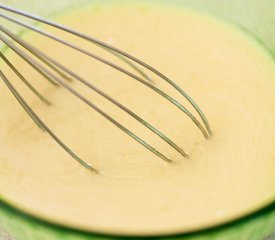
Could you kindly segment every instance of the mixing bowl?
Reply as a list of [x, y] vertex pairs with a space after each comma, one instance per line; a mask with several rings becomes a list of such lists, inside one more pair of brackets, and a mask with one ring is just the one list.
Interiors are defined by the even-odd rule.
[[[270, 52], [274, 57], [275, 49], [275, 4], [274, 0], [237, 0], [233, 1], [225, 0], [149, 0], [161, 4], [171, 4], [179, 6], [186, 5], [194, 6], [221, 16], [241, 26], [244, 30], [248, 31], [252, 34], [263, 44], [268, 48]], [[1, 189], [0, 191], [0, 239], [33, 240], [86, 240], [123, 238], [119, 236], [111, 236], [106, 233], [97, 233], [87, 232], [77, 229], [69, 228], [39, 219], [13, 206], [1, 199]], [[263, 206], [262, 210], [251, 214], [228, 224], [209, 229], [191, 233], [173, 236], [158, 236], [159, 238], [168, 239], [197, 240], [254, 240], [275, 239], [275, 204], [267, 206]], [[122, 3], [136, 0], [61, 0], [57, 1], [29, 0], [1, 0], [2, 3], [35, 13], [47, 17], [54, 15], [69, 8], [77, 7], [88, 3], [93, 4], [107, 4], [114, 1]]]

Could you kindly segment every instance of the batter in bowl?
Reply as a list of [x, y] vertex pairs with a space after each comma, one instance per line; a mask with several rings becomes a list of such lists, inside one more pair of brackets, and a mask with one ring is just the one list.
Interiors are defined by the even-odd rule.
[[[88, 171], [70, 157], [46, 134], [37, 128], [4, 85], [0, 84], [0, 144], [1, 148], [0, 165], [0, 195], [7, 201], [33, 215], [64, 225], [92, 231], [116, 234], [141, 235], [163, 234], [193, 231], [223, 223], [251, 212], [270, 202], [275, 198], [275, 160], [275, 64], [268, 52], [254, 39], [235, 26], [202, 12], [189, 9], [135, 2], [130, 4], [119, 4], [93, 5], [72, 11], [56, 18], [57, 21], [102, 40], [128, 52], [149, 63], [170, 77], [192, 96], [205, 113], [212, 127], [213, 136], [206, 141], [194, 124], [180, 111], [164, 99], [134, 80], [100, 63], [80, 55], [33, 33], [24, 34], [24, 38], [87, 79], [161, 130], [189, 153], [190, 159], [183, 158], [164, 142], [127, 115], [91, 91], [75, 82], [69, 83], [120, 122], [170, 157], [174, 163], [165, 162], [148, 151], [64, 89], [52, 86], [11, 51], [7, 51], [6, 55], [24, 74], [53, 104], [49, 107], [39, 101], [2, 62], [1, 69], [16, 86], [31, 106], [61, 139], [95, 168], [99, 170], [100, 175]], [[156, 86], [160, 87], [190, 109], [192, 109], [182, 97], [159, 79], [153, 79]], [[87, 43], [80, 41], [76, 43], [86, 48], [91, 48]], [[106, 54], [97, 49], [92, 50], [102, 55]]]

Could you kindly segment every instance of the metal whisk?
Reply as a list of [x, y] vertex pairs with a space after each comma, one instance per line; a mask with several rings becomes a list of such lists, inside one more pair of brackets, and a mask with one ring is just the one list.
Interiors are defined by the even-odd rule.
[[[24, 28], [35, 32], [75, 50], [115, 69], [144, 85], [161, 96], [188, 116], [194, 123], [202, 133], [205, 138], [209, 138], [212, 134], [210, 126], [205, 116], [193, 99], [173, 81], [163, 74], [151, 66], [131, 55], [106, 43], [67, 27], [34, 15], [2, 4], [0, 4], [0, 17]], [[35, 70], [45, 78], [52, 84], [58, 86], [62, 86], [128, 135], [145, 148], [162, 159], [168, 162], [172, 161], [169, 157], [162, 153], [135, 134], [132, 130], [127, 128], [109, 115], [102, 109], [97, 106], [73, 88], [70, 84], [68, 80], [75, 80], [80, 82], [112, 103], [131, 116], [146, 127], [176, 150], [180, 154], [185, 157], [189, 157], [187, 153], [171, 139], [128, 108], [71, 70], [62, 64], [24, 40], [19, 36], [13, 33], [6, 27], [0, 23], [0, 40], [8, 48], [14, 52]], [[130, 66], [132, 70], [132, 72], [96, 54], [70, 42], [38, 28], [31, 24], [20, 20], [15, 16], [19, 16], [42, 23], [80, 38], [112, 54], [116, 57]], [[0, 68], [0, 77], [23, 108], [36, 124], [40, 128], [47, 133], [73, 158], [86, 168], [98, 173], [90, 164], [83, 160], [69, 147], [46, 125], [26, 101]], [[188, 110], [179, 102], [156, 86], [142, 69], [146, 69], [156, 76], [170, 85], [186, 99], [187, 99], [198, 114], [202, 123]], [[0, 50], [0, 56], [3, 61], [24, 83], [41, 101], [50, 106], [52, 103], [39, 93], [8, 58]]]

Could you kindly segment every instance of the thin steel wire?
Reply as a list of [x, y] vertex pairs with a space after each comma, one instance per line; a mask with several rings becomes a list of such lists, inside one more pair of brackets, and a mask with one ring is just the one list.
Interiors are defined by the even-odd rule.
[[2, 14], [0, 12], [0, 17], [2, 17], [15, 23], [25, 27], [49, 38], [65, 45], [82, 53], [103, 63], [125, 74], [138, 81], [147, 87], [148, 87], [157, 93], [161, 95], [169, 101], [176, 106], [183, 112], [195, 123], [206, 139], [209, 138], [209, 134], [204, 128], [201, 124], [191, 112], [189, 111], [181, 104], [173, 98], [165, 93], [160, 89], [155, 86], [151, 83], [147, 81], [146, 81], [134, 74], [115, 64], [101, 57], [96, 55], [69, 42], [59, 38], [27, 24], [10, 17]]
[[188, 158], [188, 154], [184, 151], [177, 145], [165, 135], [139, 116], [123, 105], [108, 95], [107, 94], [78, 75], [53, 59], [39, 50], [39, 49], [35, 48], [23, 40], [0, 25], [0, 31], [2, 30], [4, 32], [15, 41], [33, 54], [44, 62], [54, 64], [75, 79], [79, 81], [108, 100], [127, 113], [137, 120], [165, 141], [183, 156]]
[[[64, 150], [76, 160], [83, 166], [89, 170], [90, 170], [96, 173], [100, 173], [95, 169], [89, 164], [84, 161], [80, 158], [54, 134], [51, 130], [38, 116], [26, 102], [23, 98], [11, 83], [7, 78], [4, 73], [0, 70], [0, 76], [3, 81], [17, 100], [19, 103], [33, 120], [42, 130], [47, 132]], [[1, 55], [2, 58], [4, 56], [1, 51], [0, 55]]]
[[113, 52], [116, 52], [121, 55], [139, 64], [154, 73], [172, 86], [186, 98], [196, 110], [206, 127], [209, 134], [210, 135], [212, 135], [212, 131], [207, 119], [202, 111], [190, 96], [174, 82], [166, 76], [151, 66], [146, 63], [127, 53], [115, 47], [101, 41], [92, 37], [65, 26], [43, 18], [28, 13], [5, 5], [4, 4], [0, 4], [0, 8], [10, 12], [32, 19], [53, 27], [74, 35], [79, 37], [90, 42], [99, 46], [101, 46], [105, 49], [109, 49]]
[[114, 119], [109, 115], [94, 104], [67, 84], [64, 82], [58, 77], [49, 71], [44, 67], [38, 63], [38, 62], [31, 58], [20, 49], [1, 35], [0, 36], [0, 40], [4, 42], [11, 49], [22, 58], [30, 65], [40, 73], [40, 74], [48, 79], [51, 79], [57, 82], [66, 89], [89, 106], [116, 126], [146, 148], [157, 156], [164, 160], [171, 163], [171, 159], [160, 152], [146, 142], [136, 135], [130, 130], [125, 127]]
[[[0, 4], [0, 9], [6, 10], [51, 26], [86, 40], [100, 47], [114, 55], [127, 64], [141, 76], [141, 77], [89, 51], [51, 34], [4, 14], [0, 13], [0, 17], [34, 31], [75, 50], [99, 61], [133, 78], [163, 97], [183, 112], [194, 122], [206, 139], [212, 134], [210, 126], [204, 114], [193, 100], [175, 83], [167, 77], [149, 65], [127, 53], [91, 37], [64, 26], [19, 10]], [[73, 80], [77, 80], [109, 101], [131, 116], [167, 143], [184, 157], [188, 157], [187, 153], [167, 136], [153, 126], [128, 108], [108, 95], [103, 91], [57, 61], [25, 41], [1, 25], [0, 26], [0, 31], [18, 44], [20, 48], [2, 34], [0, 34], [0, 40], [4, 43], [35, 70], [51, 83], [56, 86], [61, 86], [70, 92], [116, 126], [158, 157], [168, 162], [172, 161], [169, 157], [159, 151], [117, 121], [85, 97], [75, 90], [62, 79], [69, 81]], [[56, 136], [26, 102], [11, 82], [7, 78], [5, 74], [0, 70], [0, 77], [20, 104], [37, 125], [44, 131], [48, 133], [62, 148], [76, 160], [85, 167], [96, 172], [99, 172], [88, 163], [84, 161], [76, 154], [62, 141]], [[176, 100], [154, 85], [152, 79], [135, 64], [137, 64], [141, 66], [155, 74], [173, 87], [185, 97], [191, 104], [199, 115], [205, 126], [206, 130], [192, 113]], [[46, 104], [51, 105], [50, 101], [40, 94], [20, 72], [4, 54], [0, 51], [0, 56], [7, 65], [36, 96]], [[30, 55], [25, 53], [25, 50], [47, 66], [47, 68], [42, 65]]]

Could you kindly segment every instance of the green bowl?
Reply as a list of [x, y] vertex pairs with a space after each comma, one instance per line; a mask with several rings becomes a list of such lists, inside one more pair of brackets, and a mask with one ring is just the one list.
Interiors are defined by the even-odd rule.
[[[134, 1], [145, 2], [152, 1], [161, 4], [187, 5], [195, 6], [224, 17], [234, 22], [239, 25], [245, 30], [251, 33], [264, 45], [269, 49], [270, 53], [274, 56], [275, 50], [275, 0], [208, 0], [60, 0], [56, 1], [52, 0], [1, 0], [1, 3], [16, 7], [34, 13], [47, 17], [56, 14], [69, 8], [77, 7], [82, 4], [101, 4], [111, 2], [129, 3]], [[0, 197], [0, 240], [88, 240], [126, 238], [118, 236], [111, 236], [74, 229], [44, 221], [20, 210], [6, 202]], [[221, 226], [192, 233], [173, 236], [160, 236], [157, 238], [170, 239], [195, 240], [275, 240], [275, 203], [250, 215], [236, 221]]]

